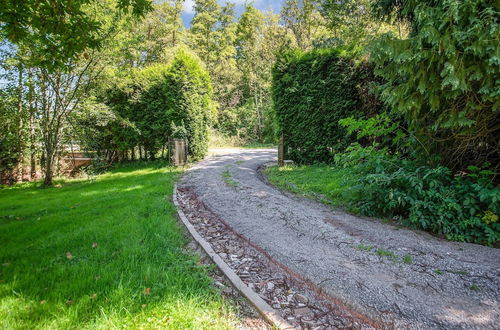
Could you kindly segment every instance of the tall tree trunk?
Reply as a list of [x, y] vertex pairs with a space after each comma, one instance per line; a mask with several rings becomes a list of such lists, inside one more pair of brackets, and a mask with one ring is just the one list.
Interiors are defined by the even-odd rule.
[[30, 179], [35, 181], [36, 175], [36, 153], [35, 132], [35, 127], [34, 123], [35, 117], [35, 112], [37, 107], [35, 98], [33, 81], [32, 74], [31, 70], [28, 71], [29, 77], [29, 94], [30, 116], [29, 120], [30, 138]]
[[139, 145], [139, 159], [142, 161], [143, 160], [142, 147], [143, 146]]
[[45, 151], [44, 173], [44, 186], [52, 186], [53, 184], [54, 163], [55, 154], [48, 145]]
[[17, 165], [16, 169], [15, 178], [17, 182], [21, 182], [23, 179], [23, 173], [24, 153], [24, 149], [23, 118], [22, 108], [23, 94], [23, 68], [21, 62], [18, 67], [18, 102], [17, 106], [18, 124], [17, 130], [18, 138], [18, 144], [17, 148], [18, 154]]
[[53, 179], [56, 170], [59, 171], [60, 167], [60, 155], [58, 152], [59, 143], [58, 139], [61, 133], [60, 122], [56, 121], [54, 130], [48, 134], [44, 141], [45, 153], [45, 173], [44, 186], [53, 186]]
[[43, 145], [40, 162], [41, 167], [43, 169], [44, 183], [45, 186], [45, 182], [49, 182], [50, 186], [52, 183], [52, 177], [47, 179], [46, 172], [52, 173], [51, 171], [47, 171], [48, 168], [50, 168], [51, 164], [47, 164], [46, 146], [47, 134], [47, 120], [43, 120], [48, 110], [47, 92], [47, 88], [45, 78], [42, 74], [39, 78], [40, 82], [41, 100], [41, 110], [43, 114], [41, 124], [43, 136]]
[[[53, 105], [56, 108], [51, 109], [49, 98], [49, 92], [47, 89], [47, 80], [43, 74], [41, 78], [42, 102], [42, 108], [43, 116], [42, 116], [44, 157], [43, 168], [44, 166], [44, 186], [53, 186], [54, 169], [56, 160], [56, 153], [58, 140], [59, 128], [60, 123], [55, 119], [56, 123], [52, 122], [54, 120], [53, 116], [57, 114], [57, 109], [58, 105], [56, 100]], [[59, 78], [56, 78], [56, 85], [54, 88], [59, 88]], [[52, 110], [54, 113], [50, 114]]]
[[176, 45], [177, 40], [176, 39], [176, 25], [175, 23], [177, 19], [177, 15], [174, 16], [174, 21], [172, 35], [172, 47], [175, 47]]

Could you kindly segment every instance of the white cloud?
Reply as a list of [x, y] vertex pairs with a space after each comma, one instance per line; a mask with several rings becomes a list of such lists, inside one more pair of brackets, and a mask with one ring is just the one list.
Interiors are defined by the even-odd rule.
[[[267, 9], [276, 5], [276, 4], [272, 2], [275, 1], [279, 3], [283, 0], [254, 0], [253, 2], [256, 7], [259, 8], [263, 9]], [[194, 14], [194, 4], [195, 0], [185, 0], [183, 9], [185, 14]], [[250, 2], [250, 0], [218, 0], [219, 4], [223, 5], [227, 2], [230, 2], [236, 4], [237, 6], [241, 6], [245, 4]]]
[[[194, 13], [194, 0], [185, 0], [184, 5], [184, 12], [190, 14]], [[248, 2], [248, 0], [218, 0], [219, 4], [223, 5], [227, 2], [229, 2], [234, 3], [238, 5], [242, 5], [246, 2]], [[257, 0], [253, 2], [256, 4], [257, 4], [261, 2], [261, 0]]]
[[184, 3], [184, 12], [187, 13], [191, 14], [194, 13], [194, 0], [186, 0]]

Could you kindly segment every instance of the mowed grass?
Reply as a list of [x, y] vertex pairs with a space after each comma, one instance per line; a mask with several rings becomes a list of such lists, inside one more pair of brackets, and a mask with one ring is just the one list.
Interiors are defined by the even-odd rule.
[[159, 163], [148, 163], [140, 165], [128, 165], [99, 176], [94, 180], [77, 180], [59, 181], [57, 188], [41, 189], [34, 184], [26, 184], [0, 190], [0, 329], [63, 328], [169, 328], [176, 329], [233, 328], [236, 321], [231, 307], [212, 286], [207, 268], [199, 264], [198, 260], [184, 250], [186, 240], [176, 220], [174, 207], [170, 200], [174, 183], [180, 172]]
[[310, 166], [300, 166], [268, 167], [265, 171], [266, 176], [271, 183], [282, 189], [311, 198], [317, 199], [324, 203], [337, 207], [350, 208], [349, 201], [349, 196], [351, 189], [355, 184], [356, 176], [349, 169], [337, 168], [327, 165], [314, 165]]

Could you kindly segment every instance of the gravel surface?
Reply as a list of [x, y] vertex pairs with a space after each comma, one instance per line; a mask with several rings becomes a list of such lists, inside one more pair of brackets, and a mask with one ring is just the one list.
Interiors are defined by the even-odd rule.
[[[332, 304], [330, 300], [320, 293], [308, 288], [308, 283], [289, 273], [285, 266], [278, 264], [263, 251], [241, 236], [206, 207], [191, 190], [184, 188], [179, 188], [177, 192], [177, 200], [183, 212], [199, 234], [208, 242], [214, 250], [239, 277], [244, 283], [270, 305], [284, 319], [296, 329], [374, 329], [378, 326], [361, 315], [354, 313], [341, 304]], [[223, 294], [230, 288], [224, 288]]]
[[213, 285], [232, 306], [236, 317], [236, 323], [232, 325], [235, 330], [269, 330], [273, 329], [261, 316], [258, 312], [240, 292], [239, 292], [216, 266], [212, 260], [198, 244], [193, 238], [185, 249], [190, 253], [194, 252], [200, 256], [200, 263], [206, 266], [210, 266], [209, 276], [214, 280]]
[[497, 329], [500, 322], [500, 250], [472, 244], [448, 242], [420, 232], [397, 228], [372, 219], [366, 219], [331, 209], [313, 201], [292, 196], [265, 183], [258, 171], [261, 166], [275, 160], [276, 150], [252, 150], [226, 149], [215, 151], [212, 156], [193, 167], [179, 182], [180, 190], [191, 191], [208, 209], [254, 245], [267, 253], [270, 257], [314, 284], [335, 301], [339, 301], [387, 328], [458, 328]]

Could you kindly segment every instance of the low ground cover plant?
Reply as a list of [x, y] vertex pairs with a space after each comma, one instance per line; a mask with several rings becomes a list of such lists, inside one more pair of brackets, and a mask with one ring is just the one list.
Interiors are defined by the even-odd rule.
[[500, 213], [500, 189], [494, 186], [491, 180], [490, 171], [482, 171], [478, 168], [470, 167], [470, 171], [457, 175], [445, 167], [420, 166], [410, 161], [402, 161], [399, 168], [370, 166], [374, 171], [362, 173], [364, 169], [360, 169], [357, 184], [350, 189], [350, 193], [344, 195], [350, 198], [351, 208], [362, 214], [370, 216], [394, 218], [413, 228], [426, 230], [452, 240], [472, 242], [491, 245], [500, 241], [500, 225], [497, 218]]
[[491, 165], [486, 163], [484, 168], [469, 166], [466, 171], [455, 172], [448, 168], [440, 165], [430, 165], [420, 162], [409, 150], [413, 142], [408, 141], [412, 138], [404, 133], [397, 122], [391, 121], [387, 114], [364, 120], [345, 119], [339, 122], [352, 134], [356, 134], [358, 140], [368, 138], [370, 142], [365, 147], [356, 142], [343, 153], [335, 156], [335, 165], [345, 168], [350, 168], [359, 175], [357, 182], [350, 190], [348, 197], [354, 207], [359, 213], [370, 216], [389, 217], [397, 219], [410, 227], [426, 230], [452, 240], [465, 241], [491, 245], [500, 240], [500, 225], [497, 218], [500, 213], [500, 188], [496, 187], [494, 181], [494, 172], [488, 169]]

